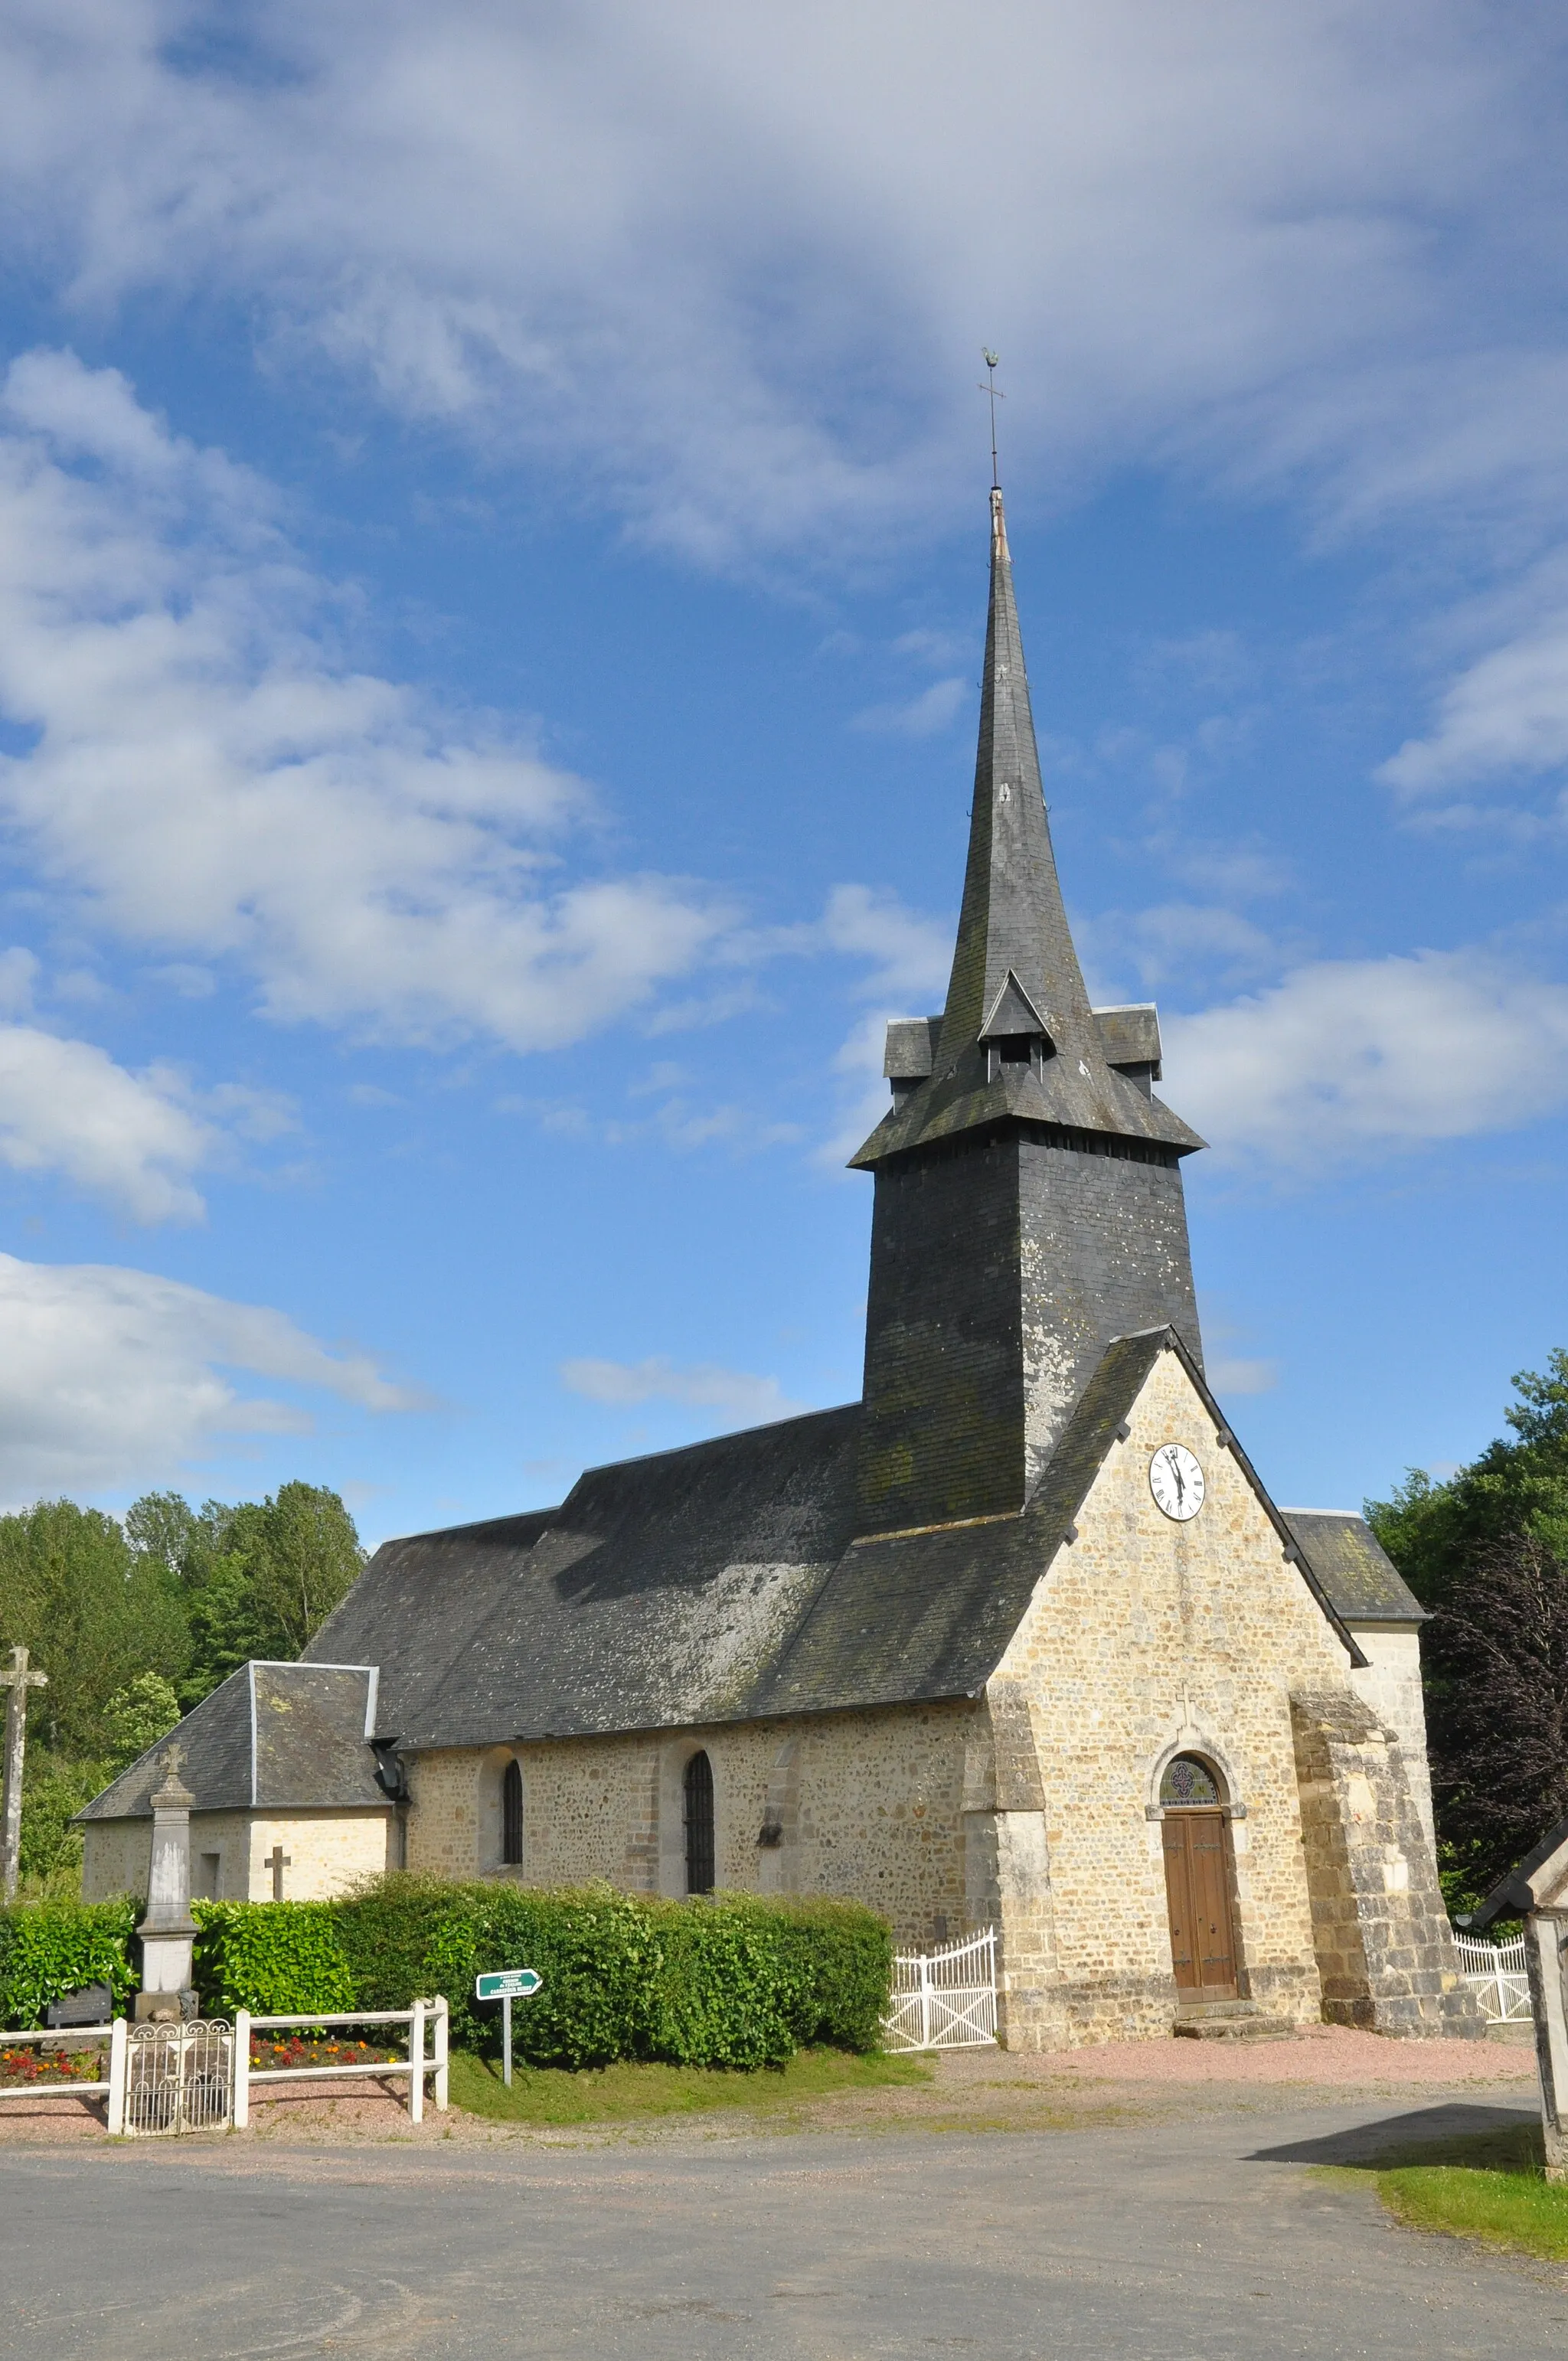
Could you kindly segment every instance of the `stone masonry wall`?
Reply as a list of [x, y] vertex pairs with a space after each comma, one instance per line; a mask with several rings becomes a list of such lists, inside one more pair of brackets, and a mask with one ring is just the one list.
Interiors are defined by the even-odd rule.
[[[965, 1922], [965, 1854], [962, 1813], [965, 1738], [976, 1709], [960, 1703], [707, 1729], [541, 1742], [516, 1747], [524, 1790], [523, 1862], [505, 1871], [481, 1852], [485, 1786], [491, 1771], [491, 1750], [433, 1750], [411, 1762], [408, 1866], [448, 1877], [506, 1874], [535, 1885], [560, 1885], [602, 1878], [629, 1891], [684, 1894], [683, 1772], [698, 1746], [707, 1750], [714, 1771], [717, 1883], [724, 1890], [832, 1894], [864, 1900], [887, 1914], [902, 1943], [931, 1943], [960, 1931]], [[778, 1831], [777, 1843], [759, 1844], [764, 1826]]]
[[[393, 1813], [374, 1810], [347, 1813], [320, 1812], [261, 1817], [244, 1812], [193, 1812], [190, 1822], [192, 1898], [269, 1901], [273, 1895], [272, 1873], [265, 1861], [280, 1841], [291, 1865], [284, 1870], [285, 1899], [321, 1899], [343, 1891], [361, 1878], [395, 1865], [397, 1829]], [[149, 1871], [151, 1819], [148, 1817], [84, 1825], [82, 1897], [92, 1902], [122, 1893], [145, 1894]], [[215, 1881], [211, 1872], [214, 1854], [218, 1864]]]
[[1325, 2015], [1333, 2021], [1398, 2035], [1463, 2033], [1484, 2036], [1484, 2018], [1477, 2001], [1464, 1984], [1445, 1909], [1428, 1860], [1425, 1832], [1404, 1768], [1401, 1744], [1355, 1693], [1337, 1688], [1299, 1691], [1292, 1701], [1307, 1862]]
[[1435, 1853], [1435, 1836], [1420, 1662], [1420, 1627], [1355, 1622], [1351, 1629], [1369, 1662], [1366, 1667], [1352, 1669], [1350, 1682], [1379, 1721], [1397, 1735], [1401, 1744], [1406, 1776], [1430, 1846]]
[[[1289, 1698], [1293, 1686], [1344, 1683], [1349, 1655], [1319, 1608], [1174, 1354], [1161, 1355], [1079, 1515], [1079, 1538], [1058, 1551], [992, 1686], [1014, 1685], [1026, 1697], [1043, 1788], [1045, 1872], [1031, 1867], [1024, 1894], [1000, 1894], [1006, 2017], [1010, 2047], [1168, 2033], [1176, 2011], [1157, 1794], [1162, 1767], [1176, 1752], [1197, 1752], [1216, 1765], [1231, 1817], [1240, 1990], [1290, 2021], [1318, 2016], [1320, 1990], [1296, 1778]], [[1154, 1450], [1170, 1440], [1186, 1444], [1205, 1470], [1206, 1503], [1189, 1523], [1168, 1521], [1152, 1499], [1147, 1475]]]

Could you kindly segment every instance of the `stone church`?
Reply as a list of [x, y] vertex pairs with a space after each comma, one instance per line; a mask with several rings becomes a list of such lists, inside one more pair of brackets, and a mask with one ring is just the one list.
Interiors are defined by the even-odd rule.
[[[1276, 1507], [1205, 1380], [1183, 1202], [1182, 1160], [1204, 1143], [1159, 1097], [1160, 1035], [1152, 1005], [1091, 1009], [1068, 926], [1048, 831], [1000, 493], [992, 493], [989, 619], [970, 838], [952, 973], [942, 1013], [888, 1027], [889, 1111], [853, 1160], [875, 1189], [862, 1400], [583, 1475], [561, 1506], [385, 1544], [299, 1664], [243, 1667], [181, 1726], [199, 1882], [214, 1895], [323, 1894], [384, 1867], [681, 1895], [719, 1890], [855, 1896], [884, 1911], [907, 1947], [997, 1927], [1003, 2039], [1017, 2048], [1170, 2033], [1179, 2016], [1224, 2006], [1288, 2022], [1328, 2018], [1396, 2033], [1477, 2030], [1437, 1889], [1419, 1665], [1419, 1608], [1358, 1516]], [[127, 1770], [85, 1813], [87, 1891], [133, 1889], [146, 1875], [153, 1757]]]

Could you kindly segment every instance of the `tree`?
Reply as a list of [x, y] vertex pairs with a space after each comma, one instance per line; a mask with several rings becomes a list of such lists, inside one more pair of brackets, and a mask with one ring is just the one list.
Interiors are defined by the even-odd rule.
[[182, 1715], [175, 1687], [159, 1674], [148, 1672], [139, 1675], [110, 1698], [104, 1716], [104, 1756], [112, 1773], [129, 1766], [178, 1724]]
[[1431, 1741], [1433, 1784], [1445, 1835], [1477, 1893], [1488, 1891], [1568, 1808], [1568, 1567], [1538, 1536], [1524, 1532], [1486, 1547], [1427, 1627], [1427, 1651], [1434, 1680]]
[[139, 1671], [154, 1671], [171, 1680], [182, 1674], [190, 1651], [188, 1621], [164, 1568], [133, 1553], [117, 1521], [101, 1511], [60, 1499], [0, 1518], [0, 1645], [26, 1644], [49, 1680], [32, 1708], [39, 1737], [48, 1750], [69, 1756], [98, 1756], [104, 1711], [111, 1696]]
[[1384, 1546], [1431, 1618], [1423, 1636], [1423, 1675], [1444, 1888], [1462, 1905], [1479, 1899], [1568, 1806], [1568, 1351], [1552, 1353], [1546, 1376], [1523, 1371], [1513, 1381], [1517, 1400], [1504, 1413], [1511, 1431], [1446, 1483], [1414, 1469], [1387, 1501], [1366, 1503], [1366, 1513]]
[[192, 1656], [181, 1695], [188, 1707], [250, 1657], [288, 1660], [297, 1657], [364, 1568], [365, 1555], [352, 1518], [339, 1496], [330, 1489], [291, 1481], [262, 1503], [205, 1504], [184, 1545]]

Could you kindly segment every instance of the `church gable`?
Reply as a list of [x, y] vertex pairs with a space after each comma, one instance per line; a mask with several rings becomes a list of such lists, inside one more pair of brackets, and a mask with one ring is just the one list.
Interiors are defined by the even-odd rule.
[[[1360, 1652], [1290, 1530], [1269, 1499], [1179, 1343], [1161, 1335], [1075, 1514], [1072, 1539], [1055, 1555], [998, 1669], [1003, 1678], [1050, 1664], [1061, 1675], [1080, 1659], [1103, 1681], [1116, 1657], [1138, 1665], [1138, 1681], [1203, 1664], [1241, 1683], [1269, 1666], [1289, 1680], [1342, 1677], [1361, 1661]], [[1167, 1483], [1164, 1456], [1177, 1449], [1174, 1485], [1191, 1487], [1191, 1464], [1198, 1469], [1201, 1505]]]

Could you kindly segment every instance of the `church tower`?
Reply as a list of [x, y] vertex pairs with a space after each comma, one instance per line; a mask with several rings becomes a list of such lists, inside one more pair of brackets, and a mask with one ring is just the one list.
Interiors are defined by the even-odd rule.
[[851, 1163], [874, 1174], [875, 1192], [859, 1479], [859, 1532], [889, 1532], [1017, 1511], [1029, 1500], [1068, 1418], [1113, 1337], [1169, 1323], [1201, 1358], [1179, 1160], [1205, 1143], [1152, 1093], [1160, 1073], [1157, 1018], [1151, 1005], [1091, 1011], [1065, 916], [1047, 817], [1000, 490], [992, 490], [989, 617], [970, 835], [960, 918], [946, 1005], [940, 1016], [890, 1025], [885, 1065], [895, 1104]]

